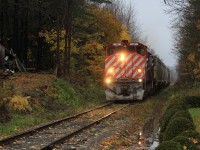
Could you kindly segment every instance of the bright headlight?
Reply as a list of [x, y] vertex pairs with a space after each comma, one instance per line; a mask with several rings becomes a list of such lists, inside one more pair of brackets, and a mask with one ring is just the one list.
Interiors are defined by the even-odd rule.
[[125, 55], [122, 53], [120, 56], [120, 61], [124, 61], [125, 59]]
[[137, 81], [141, 82], [144, 80], [140, 79]]
[[108, 71], [108, 73], [113, 73], [114, 69], [113, 71], [113, 68], [110, 68]]
[[108, 84], [112, 83], [111, 82], [111, 79], [109, 78], [108, 78], [104, 81]]
[[142, 69], [138, 69], [138, 73], [142, 73]]

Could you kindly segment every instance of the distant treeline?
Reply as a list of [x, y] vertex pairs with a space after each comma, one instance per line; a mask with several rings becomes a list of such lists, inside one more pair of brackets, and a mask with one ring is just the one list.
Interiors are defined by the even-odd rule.
[[165, 2], [169, 7], [170, 8], [166, 11], [169, 13], [175, 16], [172, 24], [172, 28], [176, 31], [174, 37], [174, 48], [173, 52], [178, 56], [178, 69], [179, 77], [180, 81], [200, 81], [200, 0], [164, 0]]

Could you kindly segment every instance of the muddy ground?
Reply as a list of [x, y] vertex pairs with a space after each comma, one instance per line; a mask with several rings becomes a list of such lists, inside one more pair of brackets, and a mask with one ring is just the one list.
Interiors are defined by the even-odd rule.
[[147, 149], [149, 150], [155, 140], [157, 140], [159, 124], [159, 120], [161, 116], [162, 112], [162, 108], [166, 101], [166, 91], [162, 91], [162, 92], [156, 95], [146, 99], [145, 101], [138, 102], [134, 102], [127, 108], [118, 113], [88, 130], [84, 131], [83, 133], [79, 135], [74, 137], [70, 140], [57, 147], [56, 149], [65, 149], [70, 150], [74, 149], [79, 150], [126, 150]]
[[102, 140], [101, 144], [100, 144], [98, 149], [113, 149], [122, 150], [129, 149], [133, 150], [134, 149], [150, 149], [150, 147], [157, 138], [157, 136], [159, 125], [159, 120], [161, 116], [163, 106], [165, 103], [166, 98], [162, 96], [162, 92], [157, 95], [147, 99], [143, 102], [138, 102], [132, 103], [132, 105], [127, 109], [121, 112], [121, 114], [116, 114], [113, 119], [115, 123], [112, 123], [116, 125], [113, 125], [110, 130], [109, 128], [108, 130], [113, 131], [112, 127], [117, 129], [117, 131], [110, 134], [111, 136], [108, 137]]

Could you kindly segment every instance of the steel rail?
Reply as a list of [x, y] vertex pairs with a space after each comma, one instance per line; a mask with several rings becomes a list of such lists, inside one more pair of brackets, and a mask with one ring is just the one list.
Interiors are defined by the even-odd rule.
[[80, 133], [84, 130], [89, 128], [96, 124], [97, 124], [107, 118], [121, 110], [129, 106], [131, 104], [127, 104], [129, 105], [124, 106], [121, 108], [108, 114], [93, 122], [73, 132], [58, 139], [52, 142], [46, 146], [45, 145], [42, 149], [41, 147], [41, 150], [49, 150], [53, 149], [56, 145], [58, 145], [62, 143], [66, 140], [67, 140], [76, 135]]
[[40, 126], [38, 126], [34, 128], [32, 128], [20, 133], [7, 137], [0, 140], [0, 145], [2, 146], [11, 142], [19, 138], [29, 135], [31, 135], [37, 132], [38, 131], [42, 130], [51, 126], [54, 126], [55, 125], [71, 119], [73, 119], [80, 116], [95, 110], [108, 106], [114, 103], [112, 102], [108, 102], [110, 103], [107, 103], [103, 105], [97, 107], [83, 112], [78, 114], [77, 114], [67, 117], [57, 120], [54, 121], [46, 124], [44, 124]]

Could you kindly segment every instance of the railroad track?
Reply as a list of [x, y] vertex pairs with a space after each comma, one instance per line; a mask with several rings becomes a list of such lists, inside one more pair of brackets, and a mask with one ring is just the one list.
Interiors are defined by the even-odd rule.
[[0, 145], [1, 145], [3, 149], [13, 149], [11, 150], [20, 149], [40, 149], [44, 150], [48, 149], [52, 149], [56, 146], [78, 134], [100, 122], [111, 116], [113, 114], [119, 111], [128, 106], [129, 105], [115, 105], [112, 103], [108, 103], [106, 104], [98, 107], [84, 112], [76, 115], [59, 120], [54, 121], [50, 123], [34, 128], [31, 129], [13, 136], [0, 140]]

